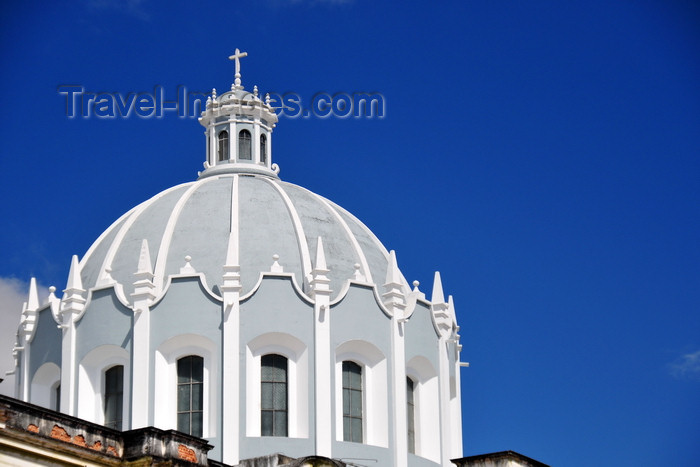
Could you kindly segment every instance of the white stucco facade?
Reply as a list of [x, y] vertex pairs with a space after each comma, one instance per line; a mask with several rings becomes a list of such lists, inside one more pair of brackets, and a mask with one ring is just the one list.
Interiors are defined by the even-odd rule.
[[[230, 92], [211, 96], [199, 122], [205, 127], [204, 169], [195, 181], [169, 188], [125, 213], [99, 237], [81, 259], [73, 258], [66, 288], [60, 300], [53, 292], [42, 305], [32, 285], [15, 349], [18, 398], [47, 407], [60, 403], [60, 411], [98, 423], [106, 423], [105, 371], [116, 366], [123, 366], [121, 426], [124, 430], [149, 426], [177, 430], [181, 403], [179, 363], [184, 357], [195, 356], [202, 360], [201, 402], [202, 436], [215, 446], [208, 457], [234, 466], [242, 459], [278, 452], [295, 457], [317, 455], [341, 459], [377, 459], [376, 465], [409, 466], [450, 466], [450, 459], [462, 456], [459, 338], [453, 302], [443, 294], [440, 276], [436, 274], [431, 300], [406, 282], [397, 265], [396, 253], [387, 251], [370, 230], [350, 213], [328, 200], [301, 187], [279, 179], [277, 165], [272, 163], [272, 133], [277, 121], [274, 111], [256, 91], [245, 92], [238, 73]], [[285, 362], [284, 436], [263, 436], [262, 358], [268, 355], [282, 356]], [[352, 362], [361, 368], [361, 442], [346, 441], [344, 362]], [[407, 377], [413, 381], [413, 404], [407, 402]], [[409, 419], [413, 420], [415, 443], [408, 442]]]

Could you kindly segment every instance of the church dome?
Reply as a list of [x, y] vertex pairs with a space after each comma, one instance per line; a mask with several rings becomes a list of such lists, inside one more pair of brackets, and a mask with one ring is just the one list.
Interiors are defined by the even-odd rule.
[[437, 272], [430, 301], [417, 287], [411, 290], [398, 268], [397, 261], [363, 223], [336, 204], [297, 185], [280, 180], [278, 166], [272, 162], [272, 134], [278, 120], [268, 97], [246, 92], [240, 82], [239, 59], [247, 54], [235, 49], [236, 73], [231, 90], [219, 95], [213, 90], [198, 121], [205, 129], [204, 169], [196, 180], [169, 188], [123, 214], [93, 244], [80, 261], [73, 255], [66, 287], [60, 300], [52, 292], [43, 306], [38, 299], [36, 281], [32, 280], [14, 351], [17, 375], [16, 394], [24, 400], [121, 431], [152, 427], [206, 439], [212, 448], [210, 458], [232, 466], [278, 452], [301, 459], [311, 454], [336, 459], [372, 459], [376, 465], [400, 467], [448, 467], [461, 453], [460, 348], [453, 300], [445, 295]]
[[114, 282], [121, 283], [127, 298], [135, 291], [133, 283], [143, 239], [147, 242], [153, 262], [154, 283], [157, 291], [162, 291], [171, 275], [178, 274], [189, 256], [191, 268], [204, 275], [207, 287], [218, 296], [230, 248], [238, 247], [242, 294], [252, 291], [263, 272], [269, 272], [276, 258], [284, 272], [293, 273], [297, 283], [304, 291], [308, 291], [315, 248], [319, 237], [323, 240], [331, 288], [335, 297], [348, 279], [382, 285], [385, 278], [390, 254], [367, 227], [347, 211], [328, 200], [301, 187], [270, 176], [232, 173], [221, 173], [170, 188], [133, 208], [112, 224], [97, 240], [82, 259], [80, 268], [83, 287], [87, 290]]

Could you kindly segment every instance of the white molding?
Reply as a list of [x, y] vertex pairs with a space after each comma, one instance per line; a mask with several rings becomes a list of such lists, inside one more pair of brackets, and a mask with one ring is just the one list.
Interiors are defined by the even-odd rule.
[[60, 368], [54, 362], [47, 362], [40, 366], [34, 374], [31, 380], [30, 387], [28, 393], [29, 397], [27, 402], [50, 409], [54, 408], [55, 401], [53, 391], [60, 380]]
[[246, 393], [245, 397], [246, 413], [246, 437], [261, 437], [261, 431], [261, 367], [260, 360], [262, 355], [273, 354], [282, 355], [288, 359], [288, 438], [309, 438], [309, 379], [310, 381], [308, 351], [304, 343], [290, 334], [275, 332], [260, 335], [249, 341], [246, 346]]
[[123, 348], [115, 345], [102, 345], [90, 351], [81, 361], [78, 366], [77, 401], [77, 417], [96, 423], [104, 424], [104, 375], [106, 370], [117, 365], [124, 366], [123, 381], [122, 426], [124, 431], [130, 427], [131, 373], [129, 353]]
[[182, 194], [173, 208], [161, 238], [158, 252], [156, 257], [151, 259], [155, 260], [154, 275], [155, 294], [160, 296], [165, 280], [165, 269], [167, 262], [170, 245], [176, 224], [185, 205], [194, 192], [203, 185], [215, 179], [193, 181], [186, 191]]
[[124, 238], [140, 215], [151, 205], [166, 195], [182, 187], [197, 182], [189, 182], [183, 184], [177, 185], [161, 192], [133, 208], [110, 226], [93, 244], [81, 261], [81, 269], [84, 265], [95, 248], [100, 244], [102, 239], [108, 235], [111, 231], [123, 218], [128, 217], [117, 233], [110, 246], [107, 253], [104, 258], [100, 269], [98, 273], [97, 283], [104, 272], [107, 268], [111, 268], [111, 264]]
[[275, 273], [271, 272], [260, 272], [257, 281], [250, 291], [249, 291], [240, 297], [240, 302], [242, 303], [246, 301], [256, 294], [261, 286], [264, 279], [269, 278], [290, 278], [291, 280], [292, 287], [297, 296], [301, 298], [306, 304], [312, 304], [315, 302], [307, 295], [306, 295], [296, 280], [296, 277], [294, 273], [286, 272]]
[[203, 412], [203, 438], [215, 437], [218, 431], [217, 424], [219, 410], [217, 406], [219, 382], [219, 350], [211, 340], [203, 336], [192, 334], [182, 334], [171, 338], [160, 345], [155, 354], [155, 363], [154, 386], [150, 404], [154, 409], [154, 426], [163, 429], [177, 429], [177, 359], [194, 354], [204, 359], [204, 389]]
[[342, 361], [352, 361], [363, 367], [363, 433], [364, 443], [386, 448], [389, 444], [389, 412], [388, 389], [388, 375], [387, 360], [383, 353], [372, 343], [362, 340], [350, 340], [339, 345], [335, 351], [335, 408], [336, 440], [343, 442], [342, 381]]
[[416, 455], [426, 458], [435, 462], [440, 462], [440, 430], [435, 428], [440, 426], [440, 406], [438, 378], [437, 372], [428, 359], [422, 356], [415, 356], [406, 365], [406, 375], [414, 380], [415, 423], [416, 439]]
[[207, 294], [211, 298], [219, 302], [223, 302], [223, 297], [216, 294], [208, 285], [204, 273], [198, 272], [187, 274], [172, 274], [168, 276], [162, 289], [150, 304], [149, 308], [152, 309], [164, 299], [173, 283], [174, 279], [198, 279], [202, 288]]
[[[327, 199], [302, 187], [302, 188], [315, 197], [328, 209], [340, 224], [351, 242], [362, 267], [362, 271], [367, 283], [374, 283], [373, 281], [372, 274], [367, 261], [365, 254], [351, 230], [340, 214], [338, 213]], [[386, 251], [386, 250], [382, 245], [379, 249]], [[387, 258], [388, 260], [388, 252], [386, 252]], [[376, 240], [376, 236], [372, 238]], [[381, 245], [378, 241], [376, 242]]]
[[289, 196], [279, 183], [269, 179], [265, 179], [280, 195], [292, 219], [298, 244], [297, 244], [302, 261], [303, 290], [306, 290], [309, 282], [312, 268], [311, 261], [311, 256], [301, 220], [297, 211]]

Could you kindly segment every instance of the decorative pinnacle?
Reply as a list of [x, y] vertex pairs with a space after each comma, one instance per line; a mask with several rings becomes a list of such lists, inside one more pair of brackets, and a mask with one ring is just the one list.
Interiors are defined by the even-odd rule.
[[323, 246], [322, 238], [319, 236], [317, 240], [317, 245], [315, 265], [315, 269], [321, 271], [326, 271], [327, 269], [325, 254]]
[[273, 263], [271, 267], [270, 271], [274, 273], [279, 273], [283, 272], [283, 268], [278, 261], [280, 257], [278, 254], [273, 254], [272, 258], [274, 262]]
[[434, 283], [432, 293], [432, 302], [438, 304], [446, 303], [445, 302], [443, 288], [440, 273], [436, 270], [434, 278]]
[[27, 309], [33, 311], [39, 309], [39, 303], [36, 278], [32, 277], [30, 280], [30, 284], [27, 305]]
[[246, 57], [248, 55], [247, 52], [242, 52], [236, 47], [234, 55], [229, 56], [229, 60], [235, 60], [235, 79], [234, 83], [236, 87], [241, 86], [240, 62], [240, 58]]
[[71, 265], [69, 271], [69, 275], [66, 290], [78, 291], [82, 291], [83, 288], [80, 274], [79, 263], [77, 255], [73, 255], [71, 261]]

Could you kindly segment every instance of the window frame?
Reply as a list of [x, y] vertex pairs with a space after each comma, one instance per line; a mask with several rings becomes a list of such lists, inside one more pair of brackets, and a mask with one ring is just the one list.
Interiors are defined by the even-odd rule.
[[[261, 366], [260, 380], [261, 382], [261, 436], [282, 437], [289, 437], [289, 360], [286, 356], [275, 353], [269, 353], [260, 356]], [[266, 379], [265, 370], [268, 367], [275, 368], [275, 364], [281, 360], [284, 360], [284, 381], [279, 381], [274, 377]], [[284, 394], [284, 407], [280, 408], [276, 407], [275, 394], [276, 390], [283, 386]], [[265, 426], [265, 420], [267, 412], [271, 412], [271, 432], [266, 433]], [[270, 388], [271, 392], [270, 397], [272, 407], [266, 409], [265, 398], [266, 388]], [[277, 414], [284, 414], [284, 429], [280, 428], [277, 423]], [[266, 366], [266, 360], [270, 361]]]
[[406, 376], [406, 401], [407, 423], [406, 425], [407, 429], [407, 444], [408, 452], [412, 454], [416, 454], [416, 394], [417, 384], [415, 380], [409, 376]]
[[260, 163], [266, 165], [268, 157], [267, 156], [267, 136], [265, 133], [261, 133], [260, 136], [259, 144], [260, 156]]
[[131, 378], [130, 354], [125, 348], [111, 344], [103, 344], [93, 349], [85, 355], [78, 365], [77, 398], [77, 416], [95, 423], [104, 424], [104, 400], [105, 370], [118, 365], [124, 366], [123, 375], [122, 429], [129, 429], [131, 421], [130, 406]]
[[438, 463], [441, 455], [440, 437], [439, 432], [432, 428], [440, 425], [440, 396], [437, 371], [435, 366], [426, 358], [422, 356], [415, 356], [406, 363], [406, 376], [414, 381], [415, 425], [415, 455], [434, 461]]
[[60, 383], [60, 378], [61, 370], [59, 366], [52, 362], [46, 362], [39, 367], [34, 373], [30, 382], [29, 402], [49, 409], [53, 409], [55, 402], [55, 386]]
[[[244, 128], [238, 132], [238, 138], [237, 142], [238, 146], [237, 156], [239, 161], [253, 161], [253, 146], [252, 135], [249, 130]], [[245, 145], [247, 141], [247, 151], [245, 151]]]
[[224, 129], [217, 133], [217, 162], [224, 162], [230, 160], [230, 155], [229, 134], [228, 130]]
[[[342, 370], [342, 389], [343, 441], [347, 442], [364, 443], [365, 439], [364, 431], [365, 408], [364, 393], [365, 395], [364, 376], [365, 373], [364, 366], [352, 360], [345, 360], [341, 362]], [[356, 404], [352, 401], [359, 402], [360, 409], [358, 415], [353, 414]], [[356, 437], [355, 427], [357, 419], [359, 422], [359, 437]], [[356, 401], [354, 396], [359, 392], [359, 401]], [[353, 379], [353, 375], [357, 375], [357, 379]]]
[[[117, 364], [105, 368], [103, 372], [102, 393], [103, 424], [108, 427], [119, 430], [123, 430], [124, 422], [124, 365]], [[121, 371], [119, 389], [113, 393], [110, 392], [109, 375], [120, 367]], [[110, 397], [116, 397], [117, 402], [117, 409], [115, 413], [116, 418], [113, 420], [108, 420], [109, 400]]]
[[363, 444], [389, 448], [389, 415], [390, 411], [388, 382], [389, 383], [388, 361], [385, 355], [377, 346], [366, 340], [356, 340], [352, 339], [344, 342], [337, 346], [335, 353], [334, 386], [334, 410], [336, 441], [344, 442], [343, 416], [342, 403], [343, 399], [342, 386], [342, 361], [351, 360], [363, 367]]
[[[199, 355], [193, 354], [179, 357], [176, 361], [177, 387], [176, 418], [177, 430], [193, 436], [202, 437], [204, 429], [204, 358]], [[193, 421], [195, 417], [199, 417], [199, 431], [193, 430]], [[187, 415], [187, 429], [181, 424], [181, 415]], [[181, 397], [186, 391], [188, 400], [186, 404], [182, 404]], [[199, 393], [199, 405], [194, 407], [196, 393]], [[187, 375], [181, 374], [181, 370], [187, 370]], [[194, 375], [196, 369], [199, 369], [199, 375]], [[186, 405], [186, 410], [182, 410], [183, 405]]]
[[269, 332], [257, 336], [249, 340], [246, 345], [245, 380], [245, 398], [247, 407], [255, 407], [255, 410], [245, 410], [245, 436], [250, 437], [261, 437], [261, 356], [272, 353], [281, 355], [288, 359], [288, 394], [288, 438], [308, 438], [310, 431], [310, 409], [311, 385], [308, 350], [305, 344], [296, 337], [289, 334], [278, 332]]
[[217, 345], [209, 338], [196, 334], [181, 334], [170, 338], [159, 345], [156, 354], [153, 393], [158, 395], [159, 403], [154, 404], [153, 425], [163, 429], [177, 429], [177, 361], [181, 356], [196, 355], [203, 358], [204, 362], [203, 389], [203, 438], [215, 438], [220, 430], [219, 417], [220, 410], [218, 401], [220, 384], [216, 383], [212, 384], [212, 377], [219, 374], [219, 360], [220, 352]]

